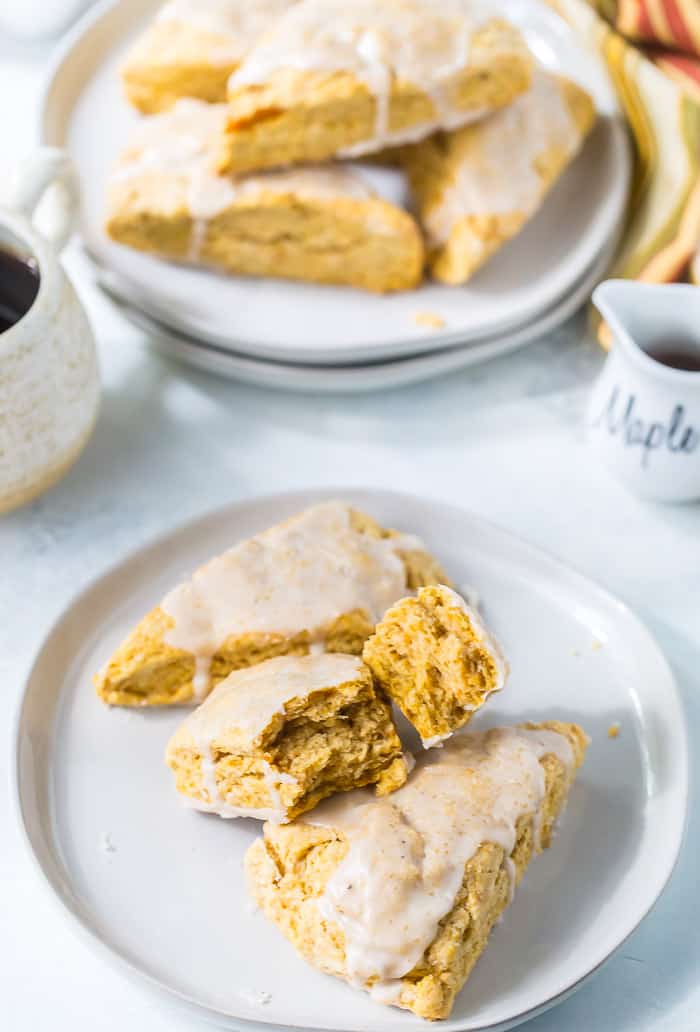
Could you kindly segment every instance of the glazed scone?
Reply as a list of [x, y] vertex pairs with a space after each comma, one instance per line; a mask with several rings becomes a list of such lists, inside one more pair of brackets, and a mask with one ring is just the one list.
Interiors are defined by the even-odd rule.
[[534, 855], [550, 844], [554, 822], [562, 809], [585, 750], [586, 736], [577, 725], [554, 722], [457, 735], [442, 749], [423, 754], [407, 783], [394, 794], [378, 800], [363, 790], [324, 803], [300, 821], [283, 827], [266, 823], [263, 836], [247, 852], [246, 865], [250, 894], [309, 963], [369, 991], [378, 1002], [403, 1007], [426, 1019], [447, 1018], [457, 995], [487, 944], [491, 929], [512, 898], [513, 891]]
[[302, 0], [274, 23], [228, 82], [228, 121], [219, 154], [220, 171], [239, 172], [285, 164], [370, 153], [398, 143], [415, 142], [439, 128], [454, 128], [512, 101], [530, 83], [532, 59], [518, 31], [475, 0], [394, 0]]
[[316, 650], [360, 655], [364, 642], [388, 607], [409, 591], [445, 579], [439, 564], [427, 553], [419, 539], [382, 528], [368, 516], [339, 501], [323, 502], [236, 546], [199, 568], [188, 581], [176, 587], [145, 617], [94, 679], [99, 696], [111, 705], [143, 706], [202, 701], [213, 687], [233, 671], [281, 655], [305, 655]]
[[128, 53], [122, 72], [125, 93], [131, 103], [144, 113], [154, 113], [169, 109], [180, 97], [192, 97], [208, 102], [225, 102], [228, 80], [258, 39], [277, 17], [291, 5], [292, 0], [169, 0], [158, 12], [156, 16]]
[[275, 277], [351, 286], [376, 292], [410, 289], [421, 280], [424, 261], [423, 237], [411, 215], [377, 195], [360, 171], [344, 165], [310, 166], [268, 172], [232, 179], [210, 171], [212, 148], [225, 119], [225, 106], [180, 99], [170, 111], [143, 119], [109, 182], [106, 233], [119, 243], [169, 259], [212, 267], [232, 274]]
[[448, 585], [421, 587], [416, 596], [402, 599], [387, 611], [364, 646], [363, 657], [381, 688], [397, 705], [419, 733], [426, 748], [439, 744], [467, 723], [491, 693], [501, 689], [507, 676], [508, 666], [498, 643], [486, 627], [478, 612]]
[[175, 774], [177, 788], [195, 808], [216, 813], [223, 817], [251, 817], [283, 823], [313, 808], [319, 801], [335, 793], [372, 784], [380, 795], [402, 786], [408, 773], [388, 701], [376, 691], [369, 671], [358, 656], [328, 653], [304, 656], [282, 656], [230, 674], [186, 720], [167, 746], [166, 761]]
[[408, 174], [420, 222], [425, 233], [432, 276], [447, 284], [462, 284], [524, 226], [540, 206], [550, 188], [578, 152], [596, 117], [592, 98], [574, 82], [538, 69], [530, 89], [508, 106], [484, 120], [451, 133], [439, 134], [402, 152], [402, 163]]

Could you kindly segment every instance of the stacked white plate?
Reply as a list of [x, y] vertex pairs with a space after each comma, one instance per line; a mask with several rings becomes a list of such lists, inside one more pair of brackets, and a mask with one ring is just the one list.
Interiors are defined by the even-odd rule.
[[[119, 70], [125, 49], [159, 4], [157, 0], [110, 0], [95, 7], [70, 36], [51, 74], [42, 109], [43, 142], [66, 147], [78, 165], [84, 192], [82, 235], [100, 283], [133, 322], [148, 330], [158, 350], [223, 376], [289, 389], [331, 391], [369, 390], [417, 381], [513, 350], [553, 329], [585, 301], [595, 283], [604, 275], [619, 236], [629, 188], [631, 160], [625, 131], [606, 66], [597, 55], [583, 48], [565, 22], [537, 0], [501, 0], [500, 13], [521, 27], [539, 62], [576, 80], [593, 94], [601, 118], [579, 157], [565, 173], [531, 223], [464, 287], [447, 287], [427, 282], [417, 290], [379, 297], [350, 289], [230, 277], [152, 259], [109, 242], [102, 229], [105, 185], [109, 170], [139, 115], [129, 109], [121, 93]], [[379, 192], [395, 200], [406, 200], [404, 186], [398, 171], [365, 168]]]

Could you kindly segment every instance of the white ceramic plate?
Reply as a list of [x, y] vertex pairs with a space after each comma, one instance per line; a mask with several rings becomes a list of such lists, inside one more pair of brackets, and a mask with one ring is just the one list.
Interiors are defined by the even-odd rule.
[[463, 368], [513, 351], [551, 331], [582, 305], [609, 265], [615, 245], [614, 240], [612, 246], [600, 255], [577, 286], [561, 300], [526, 326], [457, 347], [366, 364], [343, 366], [317, 366], [261, 360], [203, 343], [169, 329], [129, 303], [107, 278], [100, 276], [99, 281], [127, 318], [148, 333], [150, 345], [165, 356], [223, 377], [270, 388], [309, 393], [359, 393], [405, 386]]
[[[428, 351], [518, 327], [552, 305], [583, 273], [615, 233], [625, 207], [631, 166], [626, 134], [620, 122], [613, 89], [601, 58], [583, 49], [568, 26], [548, 8], [534, 0], [503, 0], [502, 13], [520, 25], [541, 62], [580, 81], [594, 96], [602, 118], [578, 159], [561, 179], [532, 223], [465, 287], [453, 288], [428, 283], [416, 291], [381, 298], [348, 289], [228, 277], [165, 263], [110, 243], [102, 231], [105, 181], [136, 117], [122, 98], [118, 70], [126, 46], [155, 6], [155, 0], [110, 0], [89, 13], [72, 36], [51, 75], [43, 106], [42, 135], [45, 142], [68, 147], [80, 170], [84, 196], [82, 231], [87, 247], [100, 264], [121, 281], [123, 291], [148, 314], [193, 337], [244, 354], [284, 361], [338, 364]], [[383, 191], [395, 198], [405, 192], [397, 172], [373, 169]], [[445, 331], [436, 332], [417, 326], [414, 317], [423, 310], [439, 314], [445, 321]]]
[[[241, 872], [243, 853], [260, 829], [254, 821], [224, 821], [184, 807], [162, 758], [166, 740], [183, 718], [183, 710], [142, 711], [109, 709], [94, 694], [90, 679], [125, 634], [173, 583], [206, 557], [328, 495], [307, 491], [250, 501], [210, 514], [141, 550], [96, 581], [69, 606], [43, 643], [29, 677], [17, 724], [16, 788], [21, 822], [43, 876], [68, 913], [111, 958], [229, 1028], [272, 1027], [370, 1032], [401, 1032], [424, 1025], [410, 1014], [375, 1004], [363, 994], [306, 966], [271, 924], [249, 908]], [[582, 723], [593, 740], [553, 848], [535, 861], [452, 1013], [440, 1027], [446, 1031], [505, 1028], [556, 1002], [599, 966], [636, 926], [663, 890], [681, 845], [687, 797], [687, 750], [682, 709], [671, 672], [652, 637], [624, 605], [572, 570], [498, 529], [456, 508], [385, 491], [334, 491], [386, 524], [419, 533], [457, 581], [475, 587], [512, 663], [512, 679], [476, 719], [478, 725], [557, 717]], [[619, 721], [621, 736], [609, 740], [606, 729]]]

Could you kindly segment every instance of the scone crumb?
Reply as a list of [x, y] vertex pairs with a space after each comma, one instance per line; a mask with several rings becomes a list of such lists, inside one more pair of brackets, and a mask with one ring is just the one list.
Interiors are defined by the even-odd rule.
[[446, 323], [444, 318], [435, 312], [426, 311], [422, 311], [415, 314], [414, 318], [414, 322], [419, 326], [432, 329], [441, 329], [445, 327]]
[[615, 739], [619, 736], [620, 732], [620, 725], [617, 721], [608, 727], [607, 736], [611, 739]]
[[106, 832], [101, 835], [100, 842], [100, 847], [103, 852], [108, 853], [116, 853], [116, 847], [109, 833]]
[[272, 999], [272, 995], [270, 992], [262, 990], [251, 990], [249, 991], [243, 991], [239, 994], [248, 1002], [255, 1005], [266, 1005], [270, 1003]]

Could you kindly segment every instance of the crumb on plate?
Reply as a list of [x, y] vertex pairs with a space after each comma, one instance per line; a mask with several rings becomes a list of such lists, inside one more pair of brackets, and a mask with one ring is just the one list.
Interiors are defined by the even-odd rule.
[[428, 311], [422, 311], [415, 314], [414, 321], [418, 326], [437, 330], [443, 328], [446, 324], [445, 319], [437, 313]]
[[106, 832], [102, 834], [100, 841], [100, 847], [104, 853], [116, 853], [116, 847], [109, 833]]

